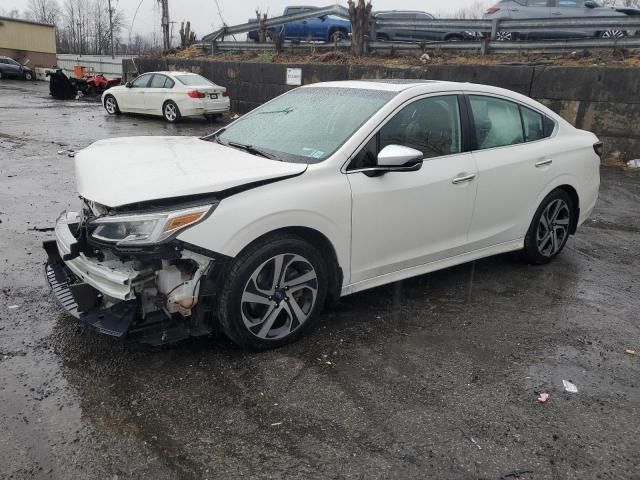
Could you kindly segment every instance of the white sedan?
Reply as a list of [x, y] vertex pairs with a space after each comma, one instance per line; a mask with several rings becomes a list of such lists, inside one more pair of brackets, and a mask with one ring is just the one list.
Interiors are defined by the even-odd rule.
[[541, 104], [525, 96], [499, 88], [466, 83], [383, 80], [321, 83], [295, 89], [260, 107], [208, 137], [151, 137], [117, 138], [98, 142], [75, 155], [77, 188], [84, 202], [79, 212], [64, 212], [56, 223], [56, 241], [46, 246], [49, 255], [48, 274], [57, 296], [83, 322], [111, 335], [148, 336], [158, 343], [211, 332], [219, 326], [231, 340], [248, 349], [273, 348], [295, 340], [317, 322], [324, 304], [349, 294], [500, 253], [520, 250], [532, 264], [545, 264], [560, 254], [568, 239], [590, 215], [598, 199], [601, 143], [593, 133], [577, 129]]
[[200, 75], [187, 72], [149, 72], [141, 75], [124, 85], [113, 87], [104, 92], [102, 96], [102, 102], [107, 112], [111, 115], [115, 115], [127, 112], [162, 116], [167, 122], [174, 123], [182, 117], [199, 116], [214, 117], [230, 110], [230, 101], [226, 88], [217, 85]]

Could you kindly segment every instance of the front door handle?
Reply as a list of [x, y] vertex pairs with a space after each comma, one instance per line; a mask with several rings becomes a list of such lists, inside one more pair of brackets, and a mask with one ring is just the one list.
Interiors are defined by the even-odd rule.
[[536, 162], [535, 165], [538, 169], [539, 168], [546, 166], [551, 165], [553, 161], [552, 159], [547, 159]]
[[454, 178], [452, 181], [453, 184], [459, 184], [472, 181], [476, 176], [475, 174], [464, 174], [464, 175]]

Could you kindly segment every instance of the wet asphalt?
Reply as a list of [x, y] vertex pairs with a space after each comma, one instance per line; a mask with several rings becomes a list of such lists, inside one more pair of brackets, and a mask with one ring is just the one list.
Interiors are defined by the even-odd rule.
[[[0, 94], [0, 479], [231, 479], [236, 478], [311, 479], [495, 479], [508, 478], [543, 479], [640, 478], [640, 333], [639, 318], [640, 172], [611, 167], [602, 169], [602, 193], [595, 212], [554, 263], [540, 268], [524, 264], [518, 254], [501, 255], [347, 297], [324, 314], [318, 328], [300, 342], [274, 352], [244, 354], [223, 338], [197, 339], [157, 349], [123, 342], [78, 329], [74, 320], [62, 312], [50, 294], [43, 275], [44, 254], [40, 246], [59, 211], [77, 206], [72, 160], [67, 154], [102, 138], [131, 135], [201, 135], [221, 125], [195, 120], [174, 126], [146, 117], [108, 117], [98, 103], [51, 100], [45, 83], [1, 81]], [[576, 384], [578, 393], [563, 390], [563, 379]], [[536, 401], [539, 392], [551, 393], [545, 404]]]

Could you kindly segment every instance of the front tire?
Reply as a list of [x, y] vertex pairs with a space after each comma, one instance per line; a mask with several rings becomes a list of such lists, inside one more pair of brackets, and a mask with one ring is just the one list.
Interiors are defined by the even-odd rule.
[[105, 99], [104, 104], [105, 109], [109, 115], [118, 115], [120, 114], [120, 110], [118, 104], [116, 100], [112, 95], [108, 95]]
[[167, 101], [163, 106], [162, 112], [164, 120], [170, 123], [175, 123], [180, 120], [181, 116], [180, 111], [176, 103], [172, 101]]
[[34, 79], [33, 74], [32, 72], [25, 72], [24, 75], [24, 79], [27, 81], [32, 81]]
[[559, 189], [553, 191], [546, 197], [538, 208], [525, 238], [524, 252], [527, 260], [531, 263], [540, 265], [548, 263], [556, 257], [563, 249], [567, 241], [575, 221], [575, 211], [572, 199], [565, 191]]
[[280, 347], [296, 340], [306, 333], [317, 321], [326, 298], [328, 281], [327, 269], [321, 254], [310, 244], [301, 238], [293, 236], [275, 235], [264, 239], [239, 255], [229, 267], [218, 301], [218, 318], [221, 328], [229, 339], [242, 348], [254, 350], [263, 350]]

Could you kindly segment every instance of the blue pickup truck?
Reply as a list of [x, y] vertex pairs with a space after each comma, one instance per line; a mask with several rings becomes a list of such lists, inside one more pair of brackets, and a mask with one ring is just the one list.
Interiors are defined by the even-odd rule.
[[[266, 36], [273, 38], [284, 30], [284, 40], [304, 41], [307, 40], [330, 42], [347, 39], [351, 31], [351, 26], [349, 21], [333, 15], [323, 15], [316, 18], [310, 18], [269, 29]], [[304, 6], [291, 6], [285, 8], [283, 15], [290, 15], [314, 10], [318, 7]], [[259, 38], [257, 29], [248, 33], [248, 39], [258, 42]], [[258, 23], [254, 18], [248, 21], [252, 23]]]

